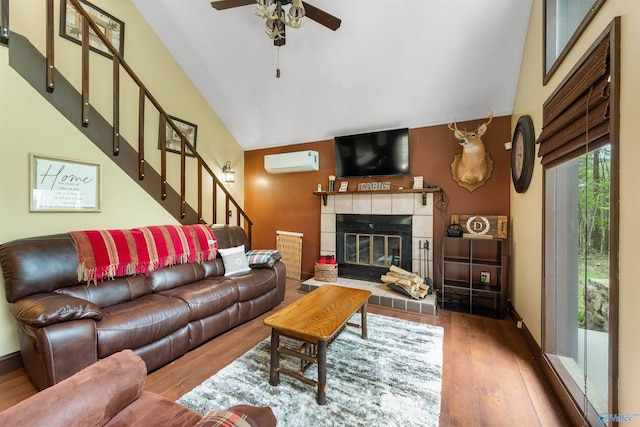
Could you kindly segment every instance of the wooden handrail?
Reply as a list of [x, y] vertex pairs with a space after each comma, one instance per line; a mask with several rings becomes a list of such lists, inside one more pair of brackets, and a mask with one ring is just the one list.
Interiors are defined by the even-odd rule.
[[[89, 47], [89, 37], [83, 37], [82, 50], [82, 92], [82, 126], [86, 127], [89, 123], [89, 113], [90, 109], [89, 96], [89, 56], [90, 52]], [[82, 19], [82, 33], [86, 35], [89, 34], [89, 24], [93, 24], [92, 19]]]
[[120, 90], [120, 62], [118, 57], [113, 57], [113, 118], [112, 116], [113, 124], [113, 155], [118, 157], [120, 150], [120, 134], [119, 127], [120, 119], [119, 114], [120, 98], [119, 94]]
[[140, 86], [139, 90], [138, 113], [138, 179], [143, 180], [145, 175], [144, 144], [144, 125], [145, 101], [145, 97], [146, 99], [144, 88]]
[[[193, 153], [197, 160], [197, 213], [199, 222], [207, 223], [203, 216], [203, 199], [204, 187], [203, 172], [207, 173], [212, 181], [212, 223], [217, 223], [217, 193], [219, 189], [225, 194], [225, 224], [229, 224], [231, 204], [236, 209], [237, 225], [241, 225], [241, 217], [244, 221], [244, 227], [251, 243], [251, 230], [253, 223], [204, 160], [198, 153], [168, 114], [157, 101], [121, 55], [91, 18], [78, 0], [67, 0], [82, 17], [82, 34], [89, 34], [89, 27], [107, 48], [113, 62], [113, 155], [117, 156], [120, 151], [120, 68], [124, 70], [139, 89], [138, 116], [138, 178], [143, 181], [145, 174], [145, 131], [144, 126], [145, 106], [148, 101], [160, 114], [161, 178], [160, 198], [164, 201], [167, 195], [166, 135], [165, 128], [167, 123], [180, 137], [180, 218], [186, 217], [186, 151]], [[54, 88], [54, 44], [53, 25], [54, 13], [53, 0], [45, 0], [47, 7], [46, 55], [47, 59], [47, 91], [52, 92]], [[82, 37], [82, 126], [88, 126], [90, 106], [89, 91], [89, 37]]]
[[53, 92], [54, 88], [54, 77], [55, 73], [54, 62], [54, 52], [53, 48], [54, 32], [53, 14], [54, 6], [53, 0], [47, 0], [47, 12], [46, 29], [47, 39], [46, 41], [47, 45], [46, 72], [47, 79], [46, 84], [46, 88], [47, 92]]

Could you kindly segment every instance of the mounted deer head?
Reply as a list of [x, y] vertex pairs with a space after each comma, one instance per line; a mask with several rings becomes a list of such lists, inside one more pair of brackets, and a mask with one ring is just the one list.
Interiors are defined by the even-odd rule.
[[488, 127], [492, 120], [493, 114], [490, 109], [487, 122], [482, 124], [474, 131], [458, 130], [456, 122], [448, 124], [448, 128], [454, 132], [454, 135], [462, 147], [462, 153], [455, 156], [451, 167], [453, 178], [459, 185], [472, 191], [481, 186], [491, 177], [493, 166], [493, 162], [488, 152], [486, 152], [484, 144], [481, 138], [486, 132]]

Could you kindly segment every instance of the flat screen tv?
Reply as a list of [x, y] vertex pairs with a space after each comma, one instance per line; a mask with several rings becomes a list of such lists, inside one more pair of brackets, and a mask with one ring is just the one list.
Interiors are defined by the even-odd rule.
[[336, 178], [358, 177], [404, 175], [409, 174], [409, 147], [408, 128], [389, 130], [337, 137], [334, 138], [334, 148], [336, 164]]

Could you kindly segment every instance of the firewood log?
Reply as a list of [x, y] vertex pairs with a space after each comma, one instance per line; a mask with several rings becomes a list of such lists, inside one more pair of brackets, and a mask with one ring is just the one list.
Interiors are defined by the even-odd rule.
[[404, 279], [389, 275], [383, 275], [380, 280], [384, 283], [395, 283], [406, 288], [410, 288], [410, 287], [414, 286], [414, 283], [407, 279]]
[[[428, 293], [428, 291], [420, 289], [419, 287], [411, 282], [411, 284], [405, 284], [398, 281], [394, 282], [389, 282], [389, 283], [400, 287], [404, 289], [412, 298], [416, 299], [420, 299], [426, 297]], [[405, 278], [399, 280], [406, 282]]]
[[396, 266], [391, 266], [389, 271], [387, 274], [392, 276], [405, 278], [410, 280], [420, 287], [420, 289], [428, 291], [429, 287], [424, 282], [426, 281], [422, 277], [414, 273], [410, 273], [403, 269]]
[[389, 273], [393, 275], [397, 275], [401, 277], [408, 278], [417, 283], [421, 283], [425, 280], [420, 276], [418, 274], [409, 272], [396, 266], [392, 265], [389, 270]]

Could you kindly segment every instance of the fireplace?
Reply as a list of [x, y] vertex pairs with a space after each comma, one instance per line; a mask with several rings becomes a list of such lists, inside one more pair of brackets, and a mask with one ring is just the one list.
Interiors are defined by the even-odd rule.
[[340, 277], [378, 281], [381, 275], [385, 274], [391, 265], [395, 265], [411, 272], [412, 260], [412, 215], [341, 214], [336, 214], [336, 258]]
[[[420, 247], [422, 242], [429, 241], [433, 248], [433, 193], [424, 195], [419, 193], [401, 192], [380, 193], [374, 192], [342, 193], [336, 192], [320, 199], [321, 210], [320, 221], [320, 255], [334, 255], [338, 260], [338, 251], [342, 251], [340, 256], [344, 257], [345, 244], [344, 239], [345, 229], [341, 230], [343, 237], [337, 238], [338, 223], [351, 222], [352, 217], [363, 216], [368, 219], [361, 221], [354, 221], [363, 231], [353, 230], [355, 234], [375, 235], [368, 224], [373, 224], [374, 231], [380, 231], [381, 227], [387, 228], [380, 233], [393, 236], [402, 235], [400, 255], [402, 259], [400, 267], [408, 271], [425, 273], [424, 263]], [[348, 265], [341, 259], [338, 274], [343, 278], [350, 276], [366, 277], [363, 281], [380, 283], [380, 275], [388, 270], [388, 267], [352, 264]], [[391, 256], [388, 249], [385, 257], [394, 256], [393, 247], [395, 239], [391, 238]], [[427, 261], [431, 272], [433, 270], [432, 260]], [[381, 256], [377, 251], [371, 258], [375, 259]], [[363, 249], [368, 245], [365, 238]], [[397, 221], [396, 217], [405, 218]], [[351, 270], [357, 270], [354, 274]]]

